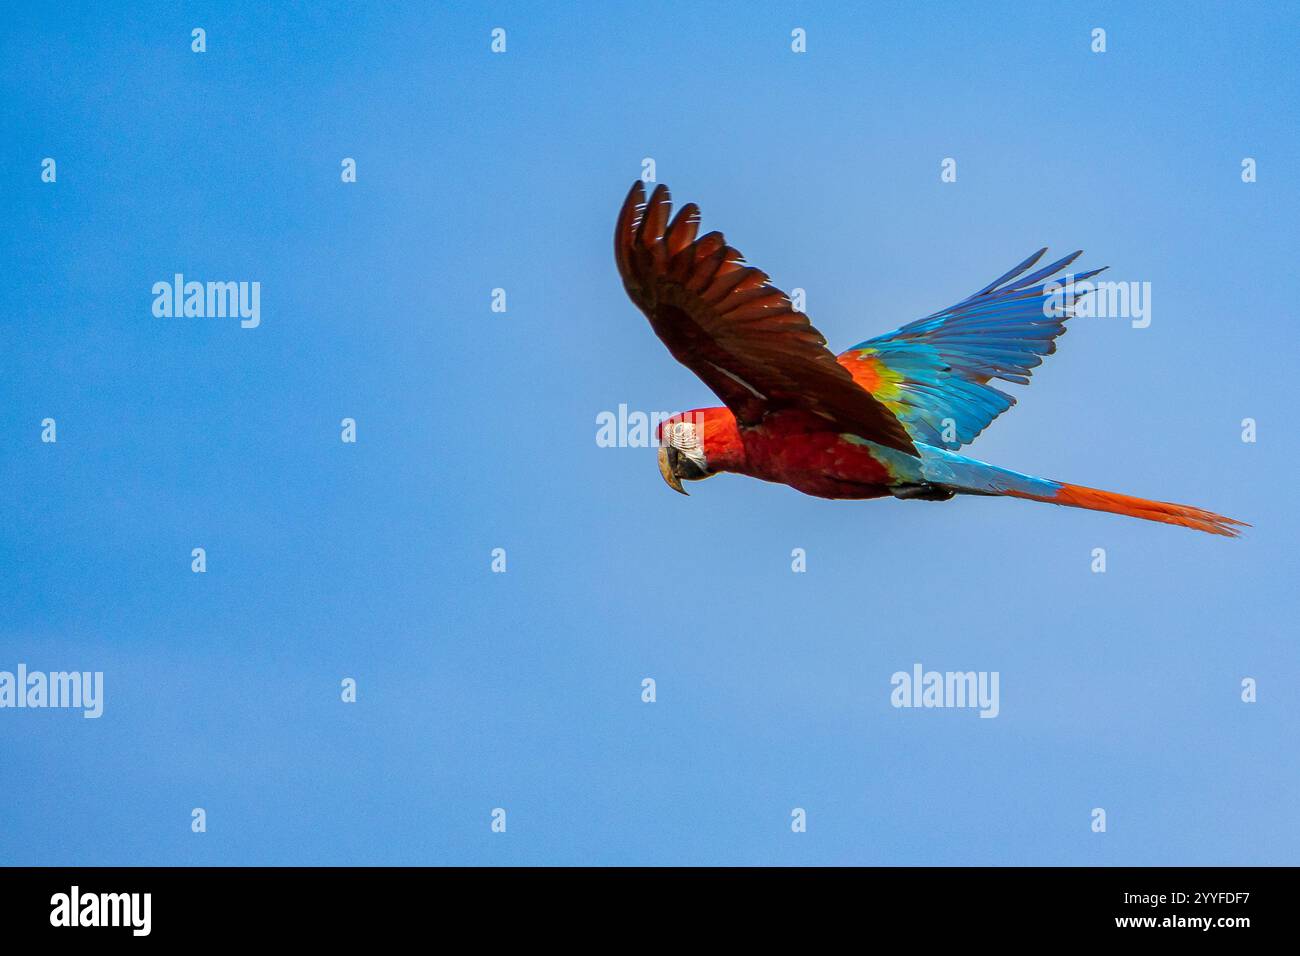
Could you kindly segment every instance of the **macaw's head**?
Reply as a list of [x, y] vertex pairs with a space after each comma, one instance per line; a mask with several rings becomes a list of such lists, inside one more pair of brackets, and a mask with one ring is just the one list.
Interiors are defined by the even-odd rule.
[[663, 421], [656, 430], [659, 471], [669, 486], [679, 493], [687, 494], [681, 482], [703, 480], [721, 471], [732, 470], [735, 456], [741, 448], [739, 433], [733, 416], [727, 408], [708, 408], [681, 413]]

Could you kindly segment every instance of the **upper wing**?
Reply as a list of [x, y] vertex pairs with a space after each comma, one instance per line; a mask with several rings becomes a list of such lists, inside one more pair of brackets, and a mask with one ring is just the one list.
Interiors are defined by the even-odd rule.
[[1065, 331], [1065, 320], [1071, 317], [1071, 285], [1096, 275], [1104, 269], [1043, 281], [1065, 269], [1081, 254], [1081, 250], [1023, 277], [1046, 252], [1045, 247], [975, 294], [945, 310], [854, 346], [837, 357], [860, 385], [878, 398], [901, 420], [915, 441], [954, 449], [973, 440], [994, 418], [1016, 403], [1016, 399], [988, 383], [994, 378], [1027, 385], [1032, 369], [1056, 349], [1055, 339]]
[[630, 191], [619, 216], [614, 237], [615, 257], [626, 291], [677, 360], [692, 370], [721, 398], [742, 425], [756, 425], [771, 411], [796, 407], [824, 418], [831, 427], [915, 455], [916, 450], [902, 423], [855, 380], [826, 347], [825, 340], [803, 314], [793, 311], [788, 296], [768, 283], [768, 275], [744, 264], [743, 257], [716, 231], [696, 239], [700, 212], [694, 204], [685, 204], [669, 225], [671, 201], [668, 189], [659, 184], [647, 204], [642, 183], [638, 180]]

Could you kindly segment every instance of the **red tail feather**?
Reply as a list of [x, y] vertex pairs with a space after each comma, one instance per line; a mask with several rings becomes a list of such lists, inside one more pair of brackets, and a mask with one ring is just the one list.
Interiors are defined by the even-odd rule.
[[1062, 483], [1058, 491], [1051, 497], [1008, 491], [1008, 495], [1062, 505], [1129, 516], [1178, 525], [1209, 533], [1232, 537], [1238, 537], [1240, 527], [1250, 527], [1246, 523], [1196, 507], [1150, 500], [1066, 483]]

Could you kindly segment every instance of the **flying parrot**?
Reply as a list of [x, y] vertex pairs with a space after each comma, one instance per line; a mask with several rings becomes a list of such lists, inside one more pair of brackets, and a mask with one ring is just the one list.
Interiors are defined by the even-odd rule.
[[902, 499], [947, 500], [957, 495], [1006, 496], [1143, 518], [1234, 538], [1245, 523], [1194, 507], [1145, 499], [1017, 473], [955, 453], [1016, 401], [990, 383], [995, 379], [1027, 385], [1032, 369], [1053, 351], [1071, 313], [1065, 292], [1102, 269], [1049, 281], [1073, 263], [1080, 251], [1035, 270], [1046, 249], [1042, 249], [972, 295], [954, 305], [833, 355], [821, 334], [761, 270], [748, 265], [717, 231], [699, 237], [700, 212], [689, 202], [672, 219], [670, 191], [661, 183], [648, 199], [640, 180], [632, 186], [619, 215], [614, 236], [615, 258], [626, 291], [675, 358], [698, 375], [725, 404], [678, 414], [661, 423], [656, 433], [660, 473], [671, 488], [686, 495], [682, 483], [729, 472], [787, 485], [807, 494], [830, 499], [869, 499], [890, 495]]

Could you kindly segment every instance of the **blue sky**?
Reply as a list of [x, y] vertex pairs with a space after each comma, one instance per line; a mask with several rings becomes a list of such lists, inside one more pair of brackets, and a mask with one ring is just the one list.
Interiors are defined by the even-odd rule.
[[[1299, 15], [1279, 5], [857, 5], [671, 3], [648, 5], [307, 5], [7, 6], [0, 21], [0, 356], [0, 668], [103, 671], [106, 702], [98, 721], [62, 710], [0, 710], [0, 863], [38, 864], [1280, 864], [1297, 862], [1297, 707], [1294, 303]], [[615, 213], [643, 161], [783, 288], [806, 288], [812, 320], [840, 348], [956, 302], [1044, 244], [1152, 288], [1152, 325], [1079, 318], [1021, 398], [968, 452], [1027, 473], [1211, 508], [1255, 525], [1239, 542], [1111, 516], [1003, 500], [829, 502], [731, 475], [673, 496], [646, 449], [597, 447], [595, 416], [608, 409], [673, 410], [716, 404], [708, 390], [669, 356], [621, 290], [609, 248]], [[1000, 673], [1000, 715], [890, 707], [891, 674], [924, 667]], [[151, 285], [174, 275], [261, 282], [261, 321], [153, 317]], [[207, 549], [207, 573], [190, 572], [192, 548]], [[507, 833], [490, 832], [492, 808], [507, 809]], [[342, 418], [357, 420], [357, 443], [339, 441]], [[357, 183], [339, 181], [343, 157], [357, 160]], [[791, 573], [791, 549], [806, 549], [808, 572]], [[1242, 158], [1257, 159], [1258, 182], [1241, 182]], [[340, 702], [342, 678], [358, 681], [358, 701]], [[506, 53], [489, 51], [492, 28], [507, 30]], [[939, 182], [945, 157], [958, 160], [957, 182]], [[1107, 52], [1090, 51], [1092, 28], [1107, 29]], [[508, 312], [491, 312], [491, 289], [506, 289]], [[793, 807], [807, 810], [807, 833], [790, 831]], [[1244, 677], [1258, 681], [1258, 702], [1240, 701]], [[207, 52], [190, 52], [192, 28], [206, 29]], [[41, 443], [44, 418], [57, 419], [57, 444]], [[190, 832], [194, 807], [207, 810], [207, 833]], [[807, 30], [807, 53], [790, 51], [793, 28]], [[1107, 549], [1107, 573], [1090, 572], [1095, 547]], [[1107, 810], [1107, 833], [1090, 831], [1094, 807]], [[1258, 421], [1258, 442], [1240, 440], [1245, 417]], [[489, 568], [496, 547], [507, 549], [507, 574]], [[57, 182], [41, 182], [43, 158], [57, 160]]]

